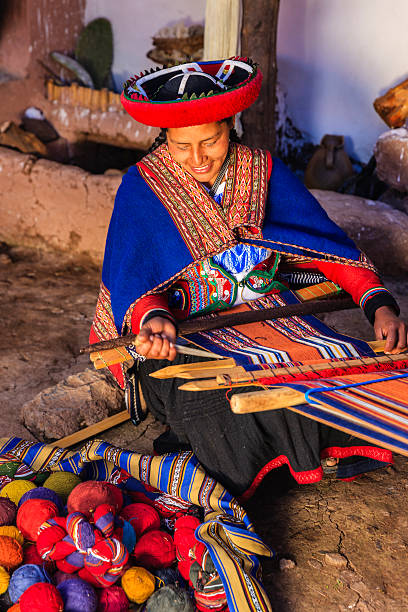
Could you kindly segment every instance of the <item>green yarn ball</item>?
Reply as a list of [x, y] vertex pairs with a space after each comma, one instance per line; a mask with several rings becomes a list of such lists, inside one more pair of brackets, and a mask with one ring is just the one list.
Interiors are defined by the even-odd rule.
[[45, 487], [51, 489], [57, 493], [66, 502], [70, 493], [76, 486], [82, 482], [79, 476], [70, 472], [53, 472], [45, 481], [43, 485]]

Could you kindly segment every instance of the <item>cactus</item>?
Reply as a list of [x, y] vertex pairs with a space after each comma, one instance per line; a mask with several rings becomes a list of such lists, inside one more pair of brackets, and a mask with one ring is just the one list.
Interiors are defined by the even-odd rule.
[[98, 18], [88, 23], [81, 33], [78, 40], [75, 51], [75, 58], [90, 74], [95, 84], [95, 88], [100, 89], [108, 84], [113, 58], [113, 40], [111, 24], [106, 18]]

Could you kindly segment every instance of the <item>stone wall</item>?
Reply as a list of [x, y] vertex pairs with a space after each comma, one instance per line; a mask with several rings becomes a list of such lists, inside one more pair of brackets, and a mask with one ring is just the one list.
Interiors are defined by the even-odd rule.
[[[93, 175], [75, 166], [65, 165], [20, 153], [0, 146], [0, 239], [8, 243], [60, 250], [69, 253], [74, 257], [87, 257], [99, 265], [102, 261], [107, 229], [113, 206], [115, 194], [121, 181], [121, 175]], [[329, 215], [366, 253], [383, 273], [395, 275], [408, 270], [408, 215], [384, 203], [329, 191], [313, 190], [314, 194]]]

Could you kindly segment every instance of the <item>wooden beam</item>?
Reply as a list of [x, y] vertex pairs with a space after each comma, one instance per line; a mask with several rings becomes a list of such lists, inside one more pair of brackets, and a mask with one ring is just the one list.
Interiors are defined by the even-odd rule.
[[253, 147], [258, 147], [274, 151], [275, 147], [275, 123], [274, 119], [277, 71], [276, 56], [276, 45], [279, 8], [279, 0], [243, 0], [243, 9], [241, 39], [241, 56], [249, 57], [259, 64], [264, 77], [259, 98], [250, 108], [243, 112], [242, 119], [244, 130], [243, 143]]
[[97, 423], [91, 425], [72, 434], [53, 442], [53, 445], [63, 448], [67, 448], [92, 437], [96, 437], [101, 433], [106, 430], [121, 424], [129, 420], [130, 418], [128, 411], [124, 410], [104, 419]]

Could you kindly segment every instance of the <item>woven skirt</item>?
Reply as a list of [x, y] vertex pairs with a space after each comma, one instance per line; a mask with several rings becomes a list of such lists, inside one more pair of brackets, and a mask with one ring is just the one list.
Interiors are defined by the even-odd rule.
[[178, 355], [172, 363], [166, 360], [148, 360], [139, 365], [138, 374], [143, 394], [150, 412], [161, 422], [169, 425], [169, 432], [156, 441], [155, 448], [157, 452], [191, 449], [208, 473], [221, 483], [233, 494], [244, 500], [251, 496], [265, 475], [271, 470], [286, 464], [293, 478], [299, 483], [310, 483], [319, 481], [323, 475], [321, 460], [326, 457], [336, 457], [340, 459], [336, 477], [349, 480], [362, 473], [385, 466], [392, 462], [392, 452], [371, 445], [367, 442], [309, 419], [287, 409], [274, 410], [249, 414], [235, 414], [231, 411], [228, 395], [256, 390], [255, 387], [240, 387], [229, 391], [219, 390], [192, 392], [177, 389], [185, 381], [176, 378], [161, 380], [149, 376], [150, 373], [172, 364], [192, 363], [204, 359], [190, 356]]

